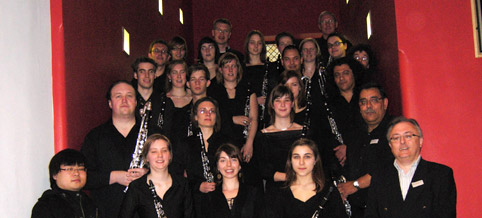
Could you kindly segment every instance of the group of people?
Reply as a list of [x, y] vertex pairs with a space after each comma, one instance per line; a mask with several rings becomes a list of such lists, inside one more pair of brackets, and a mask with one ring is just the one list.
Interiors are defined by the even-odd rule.
[[[423, 139], [422, 130], [415, 120], [402, 117], [393, 118], [387, 113], [388, 99], [383, 88], [376, 83], [375, 57], [367, 45], [354, 46], [341, 34], [336, 32], [338, 22], [332, 13], [325, 11], [319, 15], [318, 24], [322, 35], [320, 39], [307, 38], [298, 42], [291, 34], [284, 32], [276, 35], [276, 43], [280, 52], [278, 60], [270, 61], [266, 56], [266, 44], [262, 32], [254, 30], [247, 34], [244, 54], [229, 47], [232, 26], [229, 20], [223, 18], [213, 21], [212, 38], [204, 36], [199, 43], [197, 62], [189, 66], [186, 57], [186, 41], [181, 37], [175, 37], [168, 43], [162, 40], [152, 41], [147, 57], [139, 57], [132, 65], [134, 78], [131, 82], [120, 80], [110, 85], [106, 97], [113, 114], [110, 120], [90, 131], [85, 139], [80, 152], [68, 148], [55, 155], [49, 166], [52, 189], [45, 192], [33, 208], [32, 217], [214, 217], [455, 217], [456, 193], [452, 170], [448, 167], [423, 160], [420, 155]], [[83, 189], [89, 190], [90, 197], [83, 193]]]

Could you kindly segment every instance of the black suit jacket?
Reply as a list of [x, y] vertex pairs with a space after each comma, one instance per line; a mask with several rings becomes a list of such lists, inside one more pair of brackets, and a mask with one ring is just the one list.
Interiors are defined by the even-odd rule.
[[[421, 217], [435, 217], [439, 218], [446, 217], [456, 217], [456, 188], [452, 169], [446, 166], [421, 159], [413, 177], [405, 201], [403, 200], [397, 170], [392, 164], [379, 171], [372, 176], [368, 200], [368, 206], [364, 217], [391, 217], [389, 218], [406, 217], [414, 218]], [[414, 183], [419, 185], [414, 187]]]

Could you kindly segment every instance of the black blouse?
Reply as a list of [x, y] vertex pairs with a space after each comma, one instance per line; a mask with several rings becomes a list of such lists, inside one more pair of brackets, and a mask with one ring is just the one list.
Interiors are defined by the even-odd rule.
[[261, 215], [264, 209], [263, 204], [262, 191], [259, 190], [251, 186], [241, 183], [240, 184], [237, 196], [234, 199], [234, 203], [232, 209], [230, 210], [228, 205], [227, 200], [222, 190], [222, 184], [217, 185], [215, 191], [209, 193], [205, 195], [199, 196], [205, 200], [203, 200], [198, 202], [202, 202], [201, 212], [200, 217], [213, 218], [249, 218], [262, 217]]
[[[327, 195], [330, 183], [326, 181], [323, 189], [305, 202], [295, 198], [290, 188], [288, 187], [283, 188], [276, 192], [269, 194], [266, 198], [266, 204], [268, 208], [267, 215], [266, 217], [279, 218], [311, 218], [314, 213], [318, 208], [322, 200]], [[324, 206], [325, 209], [321, 211], [319, 218], [343, 218], [348, 217], [346, 213], [345, 208], [342, 202], [341, 197], [336, 187], [334, 187], [332, 192], [329, 194], [328, 199]]]
[[[132, 218], [137, 214], [139, 218], [148, 218], [157, 217], [157, 213], [154, 204], [154, 199], [147, 183], [147, 174], [131, 183], [123, 201], [119, 217], [122, 218]], [[162, 199], [158, 198], [161, 203], [166, 216], [170, 218], [189, 218], [193, 217], [192, 199], [188, 183], [185, 178], [171, 175], [172, 181], [172, 185], [164, 195]]]

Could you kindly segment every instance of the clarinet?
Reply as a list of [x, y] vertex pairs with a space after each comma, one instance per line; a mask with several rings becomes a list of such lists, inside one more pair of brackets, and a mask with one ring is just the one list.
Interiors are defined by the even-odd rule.
[[[132, 155], [132, 159], [130, 163], [129, 169], [137, 168], [141, 168], [144, 166], [144, 162], [142, 158], [142, 152], [144, 144], [147, 138], [148, 130], [148, 125], [149, 117], [151, 109], [151, 103], [149, 100], [144, 106], [141, 112], [142, 116], [141, 114], [142, 120], [141, 118], [140, 128], [137, 139], [135, 149]], [[124, 191], [125, 193], [128, 189], [128, 186]]]
[[305, 90], [307, 103], [305, 116], [305, 120], [303, 124], [302, 135], [302, 137], [306, 137], [310, 124], [310, 110], [312, 102], [311, 101], [311, 81], [308, 77], [304, 76], [303, 75], [302, 80], [305, 86]]
[[329, 195], [331, 194], [334, 189], [333, 185], [332, 187], [331, 185], [328, 191], [324, 197], [323, 195], [323, 198], [318, 207], [315, 211], [313, 215], [312, 214], [312, 218], [318, 218], [321, 212], [325, 209], [324, 206], [328, 200]]
[[[193, 134], [193, 128], [192, 121], [189, 121], [189, 124], [187, 130], [187, 137], [192, 136]], [[188, 115], [189, 116], [190, 116], [192, 108], [192, 106], [191, 104], [191, 109], [190, 109], [187, 111]]]
[[[261, 92], [261, 96], [266, 98], [267, 97], [268, 87], [268, 66], [269, 58], [266, 63], [266, 69], [263, 80]], [[265, 108], [265, 104], [261, 104], [260, 107], [261, 107], [260, 122], [261, 120], [264, 125], [264, 123]]]
[[[250, 92], [249, 83], [248, 85], [247, 94], [245, 106], [244, 111], [244, 116], [248, 117], [249, 119], [250, 107]], [[245, 125], [247, 126], [244, 126], [243, 134], [245, 139], [247, 139], [249, 133], [250, 125]]]
[[201, 157], [203, 168], [203, 174], [207, 182], [214, 182], [214, 178], [209, 166], [209, 160], [207, 156], [205, 151], [205, 147], [202, 133], [200, 130], [198, 134], [201, 144]]
[[158, 121], [157, 126], [161, 128], [162, 130], [164, 123], [164, 115], [165, 113], [166, 99], [168, 97], [164, 96], [163, 95], [162, 100], [163, 100], [161, 106], [161, 111], [158, 117]]
[[158, 198], [159, 198], [156, 192], [155, 187], [152, 181], [153, 180], [149, 180], [149, 188], [151, 191], [152, 195], [154, 199], [154, 205], [157, 215], [158, 218], [167, 218], [163, 209], [163, 207], [161, 203]]
[[[328, 104], [328, 95], [325, 86], [326, 79], [325, 74], [325, 68], [324, 68], [322, 63], [321, 62], [319, 68], [318, 72], [320, 77], [319, 82], [321, 93], [324, 99], [324, 106], [327, 113], [327, 119], [328, 119], [331, 130], [334, 135], [336, 140], [341, 144], [344, 144], [344, 140], [343, 140], [342, 136], [337, 127], [337, 125], [332, 112], [329, 105]], [[348, 200], [349, 199], [347, 199], [343, 201], [347, 215], [348, 215], [349, 218], [352, 215], [351, 206]], [[344, 183], [346, 182], [346, 178], [342, 175], [338, 176], [340, 177], [334, 179], [334, 183], [336, 187], [339, 183]]]

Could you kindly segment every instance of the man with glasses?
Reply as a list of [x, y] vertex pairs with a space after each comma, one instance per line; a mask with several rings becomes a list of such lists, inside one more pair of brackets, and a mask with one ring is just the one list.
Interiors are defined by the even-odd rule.
[[322, 33], [321, 37], [317, 40], [321, 50], [320, 49], [323, 60], [322, 59], [323, 62], [326, 66], [328, 59], [329, 55], [328, 51], [327, 42], [328, 36], [333, 33], [335, 33], [338, 26], [338, 23], [336, 18], [334, 14], [328, 11], [324, 11], [322, 12], [321, 12], [318, 18], [318, 27], [321, 33]]
[[345, 171], [345, 176], [348, 181], [338, 185], [338, 189], [343, 197], [347, 197], [352, 207], [353, 217], [363, 217], [366, 206], [366, 202], [368, 191], [367, 189], [370, 185], [371, 176], [378, 166], [385, 164], [393, 159], [385, 136], [391, 119], [387, 112], [388, 100], [384, 90], [379, 85], [372, 83], [362, 85], [358, 101], [360, 112], [364, 122], [357, 128], [344, 136], [347, 146], [347, 160], [344, 167]]
[[31, 218], [38, 218], [72, 217], [98, 218], [98, 209], [93, 202], [82, 190], [86, 183], [87, 177], [85, 162], [85, 158], [81, 152], [71, 149], [65, 149], [56, 154], [51, 160], [49, 165], [50, 183], [51, 189], [45, 191], [33, 208]]
[[[166, 76], [165, 72], [170, 58], [171, 57], [169, 47], [167, 42], [163, 40], [159, 39], [152, 42], [149, 47], [148, 57], [154, 60], [157, 64], [154, 83], [154, 89], [163, 93], [165, 84]], [[133, 84], [135, 88], [138, 85], [134, 83]]]
[[213, 23], [212, 35], [219, 49], [221, 55], [227, 52], [230, 52], [235, 54], [242, 63], [243, 63], [244, 59], [244, 55], [240, 52], [231, 48], [228, 44], [228, 42], [231, 36], [232, 26], [229, 20], [225, 18], [220, 18], [216, 20]]
[[423, 140], [423, 134], [419, 125], [416, 120], [403, 117], [398, 117], [391, 122], [386, 135], [395, 160], [374, 173], [371, 182], [371, 187], [369, 192], [368, 205], [366, 212], [366, 217], [447, 217], [456, 218], [456, 188], [452, 169], [447, 166], [427, 161], [421, 158], [421, 152]]

